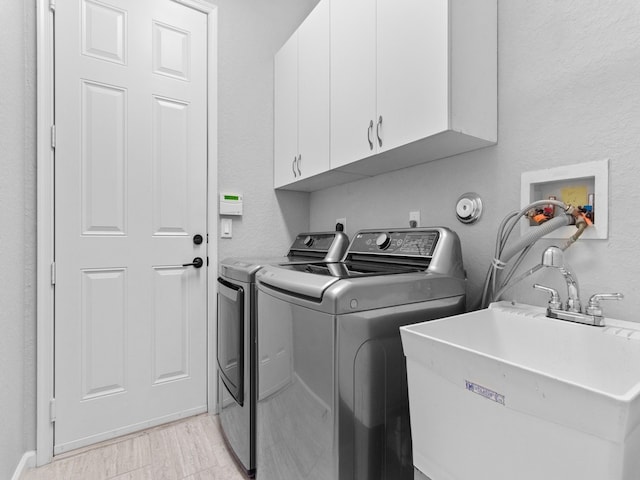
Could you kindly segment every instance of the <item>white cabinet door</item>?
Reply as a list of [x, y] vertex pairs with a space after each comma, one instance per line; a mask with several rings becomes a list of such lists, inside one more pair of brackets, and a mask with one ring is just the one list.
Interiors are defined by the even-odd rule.
[[331, 166], [335, 168], [443, 131], [448, 128], [448, 24], [448, 0], [358, 0], [347, 2], [336, 0], [331, 5], [331, 86], [332, 92], [331, 111]]
[[298, 175], [296, 168], [298, 152], [298, 36], [296, 32], [284, 45], [276, 55], [274, 68], [275, 72], [274, 87], [275, 102], [274, 123], [274, 184], [276, 188], [290, 183], [296, 180]]
[[299, 150], [298, 165], [302, 179], [310, 177], [330, 169], [330, 87], [329, 76], [330, 62], [329, 57], [330, 53], [329, 0], [320, 2], [298, 29], [298, 142]]
[[378, 151], [385, 151], [444, 131], [449, 128], [448, 121], [449, 96], [448, 85], [449, 72], [448, 55], [449, 50], [448, 39], [449, 31], [448, 0], [377, 0], [377, 123], [382, 118], [381, 125], [376, 129], [382, 143]]
[[329, 121], [330, 94], [329, 85], [329, 4], [326, 0], [320, 2], [275, 56], [275, 138], [274, 181], [275, 189], [329, 170]]
[[333, 0], [331, 4], [331, 167], [336, 168], [376, 153], [375, 142], [376, 98], [376, 0]]

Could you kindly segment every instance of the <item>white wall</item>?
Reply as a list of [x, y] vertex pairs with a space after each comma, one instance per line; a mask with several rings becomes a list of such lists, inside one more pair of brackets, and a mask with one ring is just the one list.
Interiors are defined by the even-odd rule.
[[273, 184], [273, 56], [319, 0], [271, 0], [267, 2], [256, 0], [210, 0], [219, 6], [219, 186], [221, 193], [238, 192], [244, 194], [244, 216], [233, 218], [233, 239], [219, 239], [219, 259], [231, 256], [284, 255], [296, 234], [309, 228], [309, 194], [296, 192], [274, 192]]
[[[457, 231], [462, 239], [465, 265], [468, 271], [470, 297], [475, 300], [479, 295], [481, 283], [493, 253], [497, 225], [506, 214], [520, 206], [520, 175], [524, 171], [610, 158], [609, 240], [578, 241], [566, 254], [566, 258], [578, 275], [584, 300], [593, 292], [624, 292], [626, 300], [605, 304], [605, 313], [632, 320], [640, 309], [640, 291], [637, 280], [640, 256], [635, 248], [640, 237], [640, 215], [636, 212], [640, 195], [640, 85], [640, 3], [634, 0], [535, 1], [509, 0], [499, 2], [499, 142], [497, 146], [313, 193], [310, 207], [311, 229], [330, 228], [337, 217], [347, 216], [348, 234], [365, 227], [408, 226], [408, 211], [421, 209], [423, 225], [446, 225]], [[461, 224], [455, 218], [454, 206], [458, 195], [474, 190], [481, 195], [485, 208], [481, 222], [471, 226]], [[557, 272], [541, 272], [513, 292], [518, 300], [541, 305], [546, 304], [546, 295], [532, 290], [531, 285], [536, 281], [560, 288], [566, 297], [564, 285]], [[540, 261], [540, 248], [524, 262], [531, 267]], [[547, 240], [539, 242], [545, 246], [555, 243]]]
[[23, 453], [35, 446], [35, 271], [35, 142], [34, 138], [35, 122], [35, 3], [20, 0], [3, 1], [3, 11], [0, 20], [0, 57], [2, 64], [0, 71], [0, 332], [0, 478], [10, 478]]

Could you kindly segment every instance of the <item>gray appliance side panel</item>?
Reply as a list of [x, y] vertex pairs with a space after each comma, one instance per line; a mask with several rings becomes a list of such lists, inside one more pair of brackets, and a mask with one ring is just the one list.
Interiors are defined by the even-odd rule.
[[257, 298], [258, 382], [257, 426], [257, 475], [260, 480], [335, 480], [334, 446], [335, 378], [334, 372], [335, 316], [299, 306], [258, 289]]
[[413, 467], [405, 357], [403, 353], [399, 330], [400, 326], [439, 318], [465, 312], [465, 295], [432, 301], [337, 316], [337, 413], [338, 435], [337, 443], [339, 479], [370, 480], [413, 480]]
[[417, 272], [344, 279], [330, 286], [323, 295], [319, 309], [332, 311], [338, 314], [347, 314], [359, 311], [375, 310], [390, 307], [418, 303], [451, 297], [464, 296], [466, 292], [466, 281], [462, 278], [446, 275]]
[[[232, 450], [235, 457], [248, 472], [255, 468], [255, 425], [252, 418], [255, 412], [255, 391], [251, 385], [255, 363], [251, 358], [251, 351], [254, 343], [250, 334], [252, 327], [252, 306], [255, 288], [254, 284], [236, 281], [222, 277], [227, 281], [243, 287], [245, 291], [243, 308], [244, 313], [243, 322], [244, 334], [243, 338], [244, 350], [243, 389], [243, 407], [236, 403], [221, 379], [219, 371], [216, 376], [218, 384], [217, 388], [219, 420], [226, 440]], [[218, 361], [214, 366], [219, 370]]]

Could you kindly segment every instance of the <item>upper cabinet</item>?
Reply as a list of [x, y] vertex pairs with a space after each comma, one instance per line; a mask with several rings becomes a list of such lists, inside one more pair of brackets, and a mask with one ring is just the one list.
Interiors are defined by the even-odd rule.
[[330, 54], [329, 3], [325, 1], [319, 3], [298, 29], [275, 56], [275, 116], [274, 183], [276, 188], [316, 175], [329, 169], [330, 88], [329, 83]]
[[[497, 140], [497, 0], [325, 0], [330, 2], [330, 126], [329, 165], [310, 179], [275, 186], [308, 191], [326, 187], [364, 176], [371, 176], [495, 144]], [[280, 106], [276, 88], [276, 132]]]
[[449, 3], [445, 0], [380, 0], [374, 3], [376, 7], [376, 95], [375, 99], [378, 130], [377, 135], [379, 152], [386, 151], [441, 132], [448, 129], [449, 87], [449, 57], [448, 53], [449, 19]]
[[335, 168], [359, 159], [365, 158], [377, 152], [376, 129], [379, 133], [376, 116], [376, 4], [371, 0], [331, 0], [331, 167]]

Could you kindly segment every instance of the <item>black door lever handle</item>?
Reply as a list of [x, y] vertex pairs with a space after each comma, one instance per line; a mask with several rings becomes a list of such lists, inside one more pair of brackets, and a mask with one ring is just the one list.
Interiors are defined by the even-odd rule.
[[204, 263], [202, 258], [201, 257], [198, 257], [194, 258], [192, 263], [188, 263], [181, 265], [184, 267], [189, 266], [193, 266], [196, 268], [200, 268], [202, 267]]

